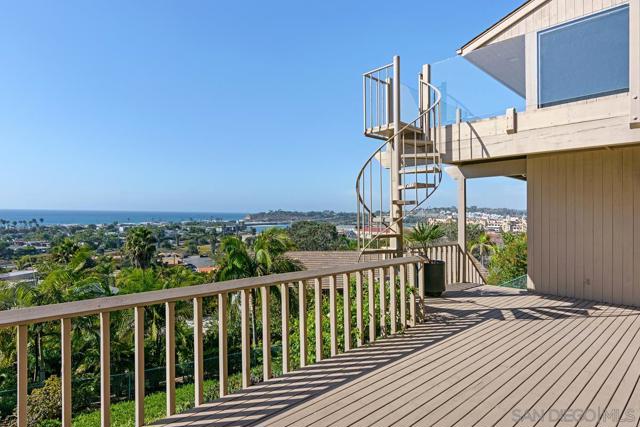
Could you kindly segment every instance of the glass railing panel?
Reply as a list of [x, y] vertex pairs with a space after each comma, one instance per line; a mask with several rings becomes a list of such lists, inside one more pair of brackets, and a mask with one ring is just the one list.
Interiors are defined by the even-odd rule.
[[518, 111], [524, 111], [525, 105], [524, 38], [517, 37], [471, 52], [467, 57], [457, 56], [434, 63], [431, 68], [431, 82], [442, 92], [442, 124], [451, 124], [456, 122], [456, 110], [460, 108], [462, 121], [473, 121], [479, 119], [504, 115], [507, 108], [514, 108]]

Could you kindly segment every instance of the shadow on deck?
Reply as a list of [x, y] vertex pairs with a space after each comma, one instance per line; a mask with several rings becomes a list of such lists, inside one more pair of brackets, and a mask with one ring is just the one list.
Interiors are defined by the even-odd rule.
[[[640, 312], [629, 309], [570, 299], [532, 295], [524, 291], [490, 287], [471, 287], [465, 285], [449, 290], [443, 299], [428, 299], [425, 303], [427, 316], [425, 322], [401, 335], [385, 339], [233, 394], [157, 423], [166, 426], [328, 425], [509, 425], [547, 422], [552, 410], [567, 412], [575, 408], [626, 411], [637, 411], [628, 425], [637, 426], [640, 401], [640, 335]], [[609, 360], [610, 351], [618, 358]]]

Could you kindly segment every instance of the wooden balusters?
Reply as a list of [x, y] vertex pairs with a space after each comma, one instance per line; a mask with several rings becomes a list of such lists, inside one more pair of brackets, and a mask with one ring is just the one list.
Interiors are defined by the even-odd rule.
[[400, 294], [399, 298], [400, 302], [400, 320], [401, 328], [405, 330], [408, 325], [407, 320], [407, 314], [406, 307], [407, 303], [406, 298], [406, 265], [399, 265]]
[[[219, 380], [221, 397], [228, 394], [228, 316], [227, 309], [229, 292], [240, 292], [242, 367], [242, 388], [249, 387], [251, 362], [250, 315], [253, 292], [260, 288], [261, 293], [263, 336], [263, 369], [265, 381], [272, 377], [270, 314], [270, 287], [273, 282], [258, 277], [234, 287], [228, 287], [224, 293], [202, 293], [202, 287], [191, 293], [186, 289], [177, 298], [175, 290], [166, 297], [137, 298], [134, 310], [135, 381], [135, 427], [144, 425], [145, 371], [144, 339], [145, 305], [165, 304], [166, 332], [166, 414], [171, 417], [176, 411], [175, 363], [176, 327], [175, 300], [186, 301], [191, 299], [193, 304], [195, 405], [204, 404], [204, 319], [203, 298], [218, 295]], [[339, 353], [338, 336], [337, 275], [340, 275], [343, 295], [344, 351], [349, 351], [354, 344], [359, 347], [366, 342], [375, 342], [378, 321], [382, 336], [396, 333], [399, 327], [414, 326], [420, 317], [417, 302], [424, 293], [424, 263], [420, 258], [413, 257], [402, 260], [389, 260], [370, 265], [368, 270], [345, 268], [318, 272], [328, 278], [330, 345], [332, 357]], [[75, 311], [68, 309], [60, 314], [62, 357], [62, 426], [71, 425], [71, 375], [72, 369], [71, 350], [72, 319], [81, 315], [96, 314], [100, 315], [100, 399], [101, 427], [110, 426], [110, 311], [129, 309], [128, 304], [110, 304], [108, 299], [89, 310]], [[290, 373], [289, 300], [290, 287], [297, 282], [300, 344], [300, 366], [308, 366], [307, 307], [307, 283], [312, 279], [314, 284], [315, 360], [320, 361], [323, 355], [323, 300], [322, 277], [312, 275], [304, 276], [298, 272], [294, 275], [273, 276], [280, 288], [282, 313], [282, 337], [283, 373]], [[17, 326], [17, 427], [27, 427], [27, 390], [28, 368], [27, 343], [28, 325], [17, 322], [38, 323], [52, 319], [44, 316], [13, 320], [9, 317], [4, 322], [4, 327]], [[432, 253], [442, 255], [450, 261], [457, 257], [457, 263], [452, 264], [447, 276], [450, 282], [463, 274], [462, 266], [467, 265], [476, 280], [481, 280], [481, 276], [473, 261], [457, 247], [448, 246], [441, 248], [433, 248]], [[357, 340], [352, 341], [351, 305], [355, 297]], [[368, 282], [368, 310], [364, 306], [364, 280]], [[350, 284], [351, 274], [355, 274], [355, 296], [351, 295]], [[379, 301], [375, 296], [376, 289], [375, 278], [377, 272], [379, 283]], [[385, 282], [389, 275], [389, 298]], [[376, 302], [380, 307], [380, 312], [376, 313]], [[387, 315], [391, 317], [387, 328]], [[408, 285], [411, 291], [407, 299]], [[400, 288], [398, 298], [396, 287]]]
[[249, 329], [250, 325], [249, 318], [249, 294], [250, 290], [246, 289], [240, 290], [241, 302], [241, 342], [242, 364], [242, 387], [247, 388], [250, 384], [250, 333]]
[[357, 339], [356, 343], [358, 347], [362, 346], [364, 342], [364, 333], [363, 310], [363, 275], [361, 271], [357, 271], [356, 274], [356, 325], [358, 332]]
[[228, 394], [228, 368], [227, 345], [227, 301], [228, 297], [227, 293], [220, 293], [218, 296], [218, 336], [219, 346], [218, 350], [219, 366], [219, 393], [221, 397]]
[[416, 281], [416, 272], [414, 264], [409, 264], [405, 266], [405, 274], [407, 275], [407, 279], [410, 283], [411, 290], [409, 294], [409, 326], [415, 327], [417, 323], [416, 314], [417, 298], [416, 294], [417, 290]]
[[386, 337], [386, 301], [385, 278], [386, 274], [384, 268], [379, 268], [379, 281], [380, 319], [380, 334], [382, 337]]
[[175, 302], [167, 302], [165, 305], [165, 326], [166, 332], [165, 336], [166, 344], [166, 409], [167, 417], [175, 414], [176, 407], [175, 392], [175, 309]]
[[101, 427], [110, 427], [111, 423], [110, 410], [110, 329], [110, 312], [102, 312], [100, 315], [100, 393], [101, 403], [100, 407], [101, 419]]
[[371, 343], [375, 342], [376, 338], [376, 326], [375, 303], [375, 293], [374, 274], [374, 270], [371, 269], [367, 271], [368, 293], [368, 308], [369, 330], [369, 342]]
[[418, 293], [421, 299], [425, 297], [425, 280], [424, 271], [425, 267], [424, 262], [418, 262], [417, 265], [416, 272], [418, 276]]
[[330, 320], [330, 336], [331, 352], [331, 356], [336, 356], [338, 351], [337, 338], [337, 302], [336, 295], [337, 293], [336, 276], [332, 275], [328, 278], [330, 279], [329, 300], [330, 310], [329, 316]]
[[300, 354], [300, 366], [304, 368], [307, 364], [307, 340], [306, 331], [307, 327], [306, 314], [306, 307], [307, 303], [306, 298], [306, 290], [305, 281], [300, 280], [298, 284], [299, 304], [299, 334], [300, 340], [299, 344]]
[[269, 304], [270, 294], [270, 287], [264, 285], [261, 289], [261, 300], [262, 322], [263, 366], [263, 376], [264, 380], [269, 380], [272, 376], [271, 344], [270, 315], [270, 308]]
[[19, 325], [17, 328], [17, 338], [16, 342], [17, 358], [17, 427], [27, 427], [27, 415], [28, 377], [28, 360], [27, 347], [28, 329], [27, 325]]
[[71, 351], [72, 353], [71, 338], [72, 331], [71, 324], [71, 319], [67, 318], [63, 318], [61, 321], [61, 373], [62, 399], [62, 427], [71, 427], [72, 415], [72, 364]]
[[282, 330], [281, 334], [282, 348], [282, 370], [283, 374], [289, 373], [290, 369], [289, 323], [289, 298], [288, 283], [280, 283], [281, 295], [281, 320]]
[[390, 279], [389, 278], [390, 298], [389, 302], [390, 312], [390, 325], [391, 335], [395, 335], [397, 332], [397, 312], [396, 289], [396, 269], [392, 265], [389, 269], [389, 273]]
[[350, 274], [342, 274], [343, 296], [343, 319], [344, 327], [343, 325], [344, 337], [344, 351], [349, 351], [351, 348], [351, 312], [350, 289]]
[[194, 399], [195, 407], [200, 406], [204, 403], [203, 399], [204, 393], [203, 387], [204, 383], [204, 369], [203, 328], [203, 309], [202, 298], [193, 298], [194, 333]]
[[322, 359], [323, 336], [322, 335], [322, 284], [320, 278], [314, 278], [314, 303], [315, 337], [315, 358], [316, 362], [321, 361]]
[[134, 308], [134, 338], [135, 368], [135, 427], [141, 427], [144, 425], [144, 398], [145, 394], [144, 351], [144, 307], [140, 306]]

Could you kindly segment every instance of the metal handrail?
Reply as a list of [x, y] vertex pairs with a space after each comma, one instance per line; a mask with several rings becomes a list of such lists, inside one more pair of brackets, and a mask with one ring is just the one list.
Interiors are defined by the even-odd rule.
[[[433, 90], [435, 94], [434, 102], [426, 109], [420, 113], [416, 119], [397, 130], [381, 144], [365, 162], [358, 175], [356, 182], [356, 190], [358, 206], [357, 219], [359, 232], [363, 232], [360, 229], [360, 206], [365, 211], [362, 213], [368, 213], [370, 218], [369, 225], [370, 229], [373, 223], [372, 219], [377, 216], [366, 203], [360, 190], [361, 184], [367, 169], [372, 167], [373, 160], [379, 155], [381, 160], [382, 150], [389, 144], [394, 144], [394, 139], [398, 136], [402, 135], [406, 130], [412, 127], [421, 129], [425, 132], [425, 128], [423, 119], [434, 112], [434, 155], [438, 151], [436, 146], [440, 139], [436, 137], [439, 130], [440, 120], [438, 116], [442, 97], [440, 90], [435, 86], [421, 79], [420, 84], [428, 87], [428, 90]], [[371, 245], [375, 241], [386, 236], [392, 228], [417, 210], [428, 198], [439, 184], [441, 177], [441, 168], [438, 168], [439, 179], [434, 184], [434, 188], [430, 193], [427, 188], [427, 196], [422, 200], [416, 200], [416, 205], [411, 209], [403, 213], [401, 217], [393, 221], [382, 230], [371, 237], [368, 242], [361, 247], [361, 239], [358, 235], [359, 262], [365, 252]], [[380, 215], [381, 219], [380, 224], [384, 225], [382, 219], [383, 213], [381, 205]], [[417, 162], [413, 164], [417, 171], [418, 167]], [[417, 158], [417, 150], [414, 151]], [[388, 66], [379, 68], [383, 69]], [[364, 231], [364, 223], [362, 229]], [[429, 91], [427, 96], [430, 96]]]
[[392, 68], [393, 67], [393, 63], [391, 63], [379, 67], [364, 73], [363, 72], [363, 76], [365, 76], [370, 75], [388, 68]]

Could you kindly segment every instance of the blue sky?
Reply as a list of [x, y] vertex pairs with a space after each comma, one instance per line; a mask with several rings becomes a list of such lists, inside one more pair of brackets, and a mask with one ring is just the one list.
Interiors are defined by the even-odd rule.
[[[401, 55], [403, 80], [413, 86], [421, 65], [453, 56], [458, 47], [518, 5], [518, 0], [492, 1], [465, 0], [381, 2], [332, 1], [109, 1], [36, 1], [4, 3], [0, 23], [0, 208], [88, 209], [190, 211], [256, 211], [276, 208], [355, 210], [354, 181], [358, 169], [377, 143], [361, 136], [361, 76], [364, 71], [389, 62], [394, 54]], [[489, 179], [470, 183], [469, 205], [525, 208], [525, 184], [515, 180]], [[455, 205], [455, 187], [447, 179], [430, 205]]]

